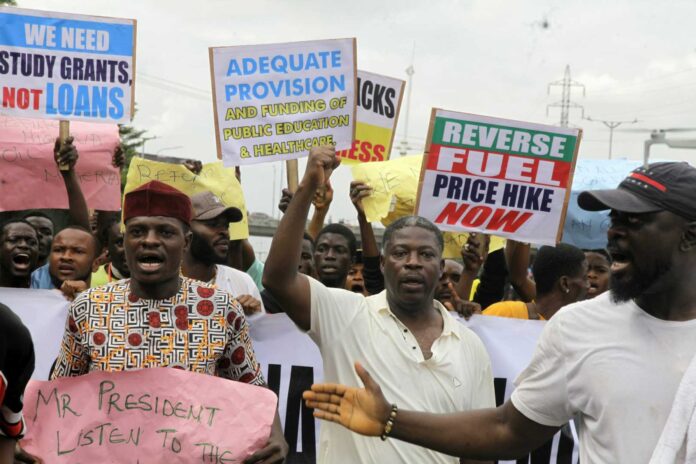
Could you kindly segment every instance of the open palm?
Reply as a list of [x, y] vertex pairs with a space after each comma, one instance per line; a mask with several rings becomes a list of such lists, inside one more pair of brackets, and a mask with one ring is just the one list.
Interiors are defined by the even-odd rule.
[[308, 407], [315, 409], [313, 416], [337, 423], [359, 434], [370, 436], [380, 436], [383, 432], [391, 407], [384, 397], [380, 388], [360, 364], [356, 362], [356, 371], [367, 388], [348, 387], [338, 384], [313, 384], [311, 391], [306, 391], [303, 396]]

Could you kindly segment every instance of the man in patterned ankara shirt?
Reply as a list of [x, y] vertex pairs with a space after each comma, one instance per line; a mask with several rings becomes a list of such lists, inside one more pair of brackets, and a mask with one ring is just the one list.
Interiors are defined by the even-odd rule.
[[[242, 307], [231, 295], [206, 284], [180, 275], [182, 257], [191, 240], [190, 225], [192, 210], [190, 199], [183, 193], [161, 182], [153, 181], [125, 195], [123, 217], [125, 225], [124, 246], [131, 277], [82, 292], [71, 305], [59, 356], [51, 378], [82, 375], [92, 371], [115, 371], [167, 366], [208, 374], [255, 385], [266, 385], [255, 357]], [[277, 416], [268, 445], [244, 462], [281, 462], [288, 451]]]

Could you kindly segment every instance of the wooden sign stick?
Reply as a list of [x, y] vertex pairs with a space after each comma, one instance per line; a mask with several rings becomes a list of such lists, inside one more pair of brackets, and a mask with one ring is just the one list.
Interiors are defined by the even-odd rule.
[[[70, 134], [70, 122], [67, 120], [59, 120], [59, 134], [60, 148], [62, 148]], [[66, 171], [69, 170], [69, 166], [66, 164], [60, 164], [58, 168], [62, 171]]]
[[287, 178], [288, 188], [293, 194], [297, 190], [299, 181], [298, 166], [298, 159], [286, 160], [287, 174]]

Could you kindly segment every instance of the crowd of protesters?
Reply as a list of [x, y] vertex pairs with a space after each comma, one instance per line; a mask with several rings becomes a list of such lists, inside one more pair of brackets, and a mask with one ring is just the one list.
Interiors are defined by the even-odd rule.
[[[89, 211], [75, 172], [79, 151], [71, 139], [54, 147], [70, 204], [60, 231], [50, 215], [40, 211], [17, 212], [0, 225], [0, 287], [59, 290], [71, 304], [51, 377], [78, 376], [95, 371], [119, 371], [161, 366], [177, 367], [255, 385], [266, 386], [249, 334], [248, 319], [283, 312], [320, 347], [326, 384], [317, 385], [305, 397], [323, 420], [317, 454], [319, 463], [453, 463], [518, 457], [538, 447], [574, 417], [580, 424], [581, 462], [648, 462], [670, 412], [675, 391], [696, 347], [696, 281], [696, 170], [683, 163], [656, 164], [630, 177], [615, 190], [583, 193], [579, 206], [589, 210], [611, 210], [608, 249], [582, 250], [568, 244], [538, 247], [509, 239], [503, 248], [489, 251], [490, 237], [471, 232], [457, 259], [443, 259], [444, 244], [441, 230], [423, 217], [405, 216], [388, 225], [379, 244], [362, 204], [372, 191], [365, 183], [351, 182], [349, 192], [334, 192], [329, 179], [338, 164], [334, 147], [313, 147], [305, 171], [295, 192], [284, 190], [279, 206], [283, 214], [265, 263], [258, 260], [248, 240], [230, 240], [229, 224], [242, 220], [242, 212], [208, 191], [190, 197], [168, 185], [155, 180], [125, 194], [121, 212]], [[497, 408], [490, 358], [480, 339], [459, 320], [475, 315], [548, 320], [535, 354], [511, 400]], [[0, 463], [35, 459], [22, 454], [15, 441], [23, 435], [22, 394], [33, 370], [34, 356], [29, 333], [10, 309], [0, 304]], [[334, 195], [348, 195], [355, 208], [360, 238], [343, 224], [324, 224]], [[245, 462], [282, 462], [289, 451], [277, 414], [267, 445]], [[118, 316], [126, 312], [143, 337], [128, 346]], [[203, 327], [200, 338], [186, 336], [193, 327]], [[160, 341], [164, 332], [171, 334], [168, 351]], [[199, 310], [202, 299], [213, 302], [203, 315]], [[190, 170], [200, 171], [200, 163], [185, 163]], [[113, 161], [117, 166], [124, 162], [118, 150]], [[683, 354], [681, 364], [674, 364], [675, 352]], [[193, 360], [202, 349], [209, 357]]]

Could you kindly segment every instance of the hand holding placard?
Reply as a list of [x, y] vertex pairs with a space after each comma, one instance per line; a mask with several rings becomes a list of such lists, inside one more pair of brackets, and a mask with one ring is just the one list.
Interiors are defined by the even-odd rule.
[[95, 372], [84, 376], [58, 379], [50, 382], [31, 381], [25, 394], [25, 416], [28, 432], [22, 444], [27, 451], [51, 463], [94, 462], [168, 462], [239, 462], [266, 444], [276, 408], [276, 395], [270, 390], [212, 376], [167, 368], [157, 368], [115, 373]]
[[340, 165], [340, 161], [336, 156], [336, 151], [334, 146], [320, 146], [313, 147], [310, 151], [308, 160], [302, 183], [310, 189], [315, 190], [322, 186], [326, 185], [334, 169]]

